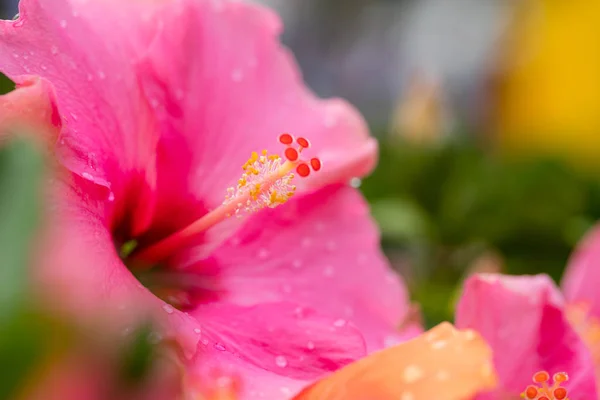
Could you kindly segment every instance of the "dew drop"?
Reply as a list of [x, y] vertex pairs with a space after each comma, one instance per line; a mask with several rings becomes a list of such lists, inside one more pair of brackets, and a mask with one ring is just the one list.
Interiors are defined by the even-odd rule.
[[169, 314], [172, 314], [174, 311], [173, 307], [171, 305], [167, 304], [166, 304], [164, 305], [163, 306], [163, 310]]
[[19, 19], [20, 15], [18, 12], [12, 19], [13, 21]]
[[261, 248], [258, 253], [258, 257], [261, 259], [265, 259], [268, 258], [269, 254], [270, 254], [269, 251], [263, 248]]
[[287, 396], [291, 395], [292, 393], [291, 389], [287, 387], [281, 387], [280, 389], [281, 393]]
[[47, 66], [43, 64], [40, 66], [43, 71], [46, 71], [47, 70]]
[[60, 23], [60, 27], [64, 29], [67, 27], [67, 21], [65, 20], [61, 20]]
[[333, 325], [336, 327], [344, 327], [347, 323], [347, 321], [343, 319], [339, 319], [335, 321], [334, 321]]
[[16, 59], [18, 59], [20, 57], [18, 53], [13, 53], [13, 57]]
[[275, 363], [278, 367], [283, 368], [285, 368], [288, 364], [286, 357], [282, 356], [277, 356], [275, 359]]
[[220, 343], [215, 343], [214, 348], [219, 351], [225, 351], [225, 347]]
[[115, 200], [115, 196], [113, 192], [112, 191], [109, 193], [108, 200], [109, 201], [111, 202]]
[[308, 341], [307, 344], [307, 349], [312, 350], [316, 349], [315, 348], [315, 345], [313, 341]]
[[241, 82], [243, 78], [243, 73], [241, 69], [236, 69], [232, 71], [231, 77], [234, 82]]
[[201, 329], [199, 328], [194, 328], [194, 333], [199, 334], [201, 334]]
[[206, 346], [207, 344], [208, 346], [208, 339], [204, 338], [205, 339], [201, 339], [202, 344]]
[[355, 177], [350, 180], [350, 185], [355, 188], [359, 188], [361, 186], [362, 182], [361, 178]]

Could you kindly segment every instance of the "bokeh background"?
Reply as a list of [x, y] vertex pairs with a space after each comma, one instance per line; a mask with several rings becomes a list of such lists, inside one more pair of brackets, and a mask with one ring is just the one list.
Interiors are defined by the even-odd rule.
[[[382, 230], [382, 244], [394, 267], [407, 279], [414, 301], [420, 303], [427, 325], [452, 317], [454, 301], [463, 278], [472, 271], [500, 271], [513, 274], [546, 272], [558, 281], [574, 245], [600, 214], [600, 0], [262, 0], [280, 13], [286, 26], [282, 41], [294, 51], [309, 86], [321, 96], [341, 96], [360, 108], [380, 142], [381, 152], [379, 168], [363, 181], [351, 182], [363, 191]], [[16, 1], [0, 0], [5, 19], [16, 14]]]

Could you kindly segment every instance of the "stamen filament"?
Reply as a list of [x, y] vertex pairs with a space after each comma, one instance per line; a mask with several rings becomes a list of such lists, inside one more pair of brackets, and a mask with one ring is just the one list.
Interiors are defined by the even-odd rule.
[[321, 162], [318, 158], [314, 158], [308, 163], [300, 159], [300, 154], [311, 145], [307, 139], [301, 137], [296, 140], [298, 148], [291, 147], [294, 141], [293, 135], [284, 134], [279, 137], [279, 142], [287, 146], [284, 153], [286, 160], [282, 163], [282, 159], [277, 155], [269, 155], [265, 149], [260, 156], [255, 151], [242, 168], [244, 172], [238, 182], [237, 186], [228, 189], [225, 201], [218, 207], [182, 229], [159, 241], [145, 248], [133, 251], [131, 259], [149, 262], [155, 262], [166, 259], [177, 250], [185, 246], [198, 235], [232, 215], [241, 216], [245, 213], [249, 213], [257, 211], [265, 207], [273, 208], [284, 203], [294, 194], [296, 187], [291, 184], [294, 177], [292, 171], [296, 170], [300, 177], [307, 177], [312, 169], [315, 173], [321, 169]]
[[[248, 193], [239, 198], [233, 202], [225, 203], [206, 214], [186, 227], [176, 232], [154, 244], [139, 251], [132, 254], [133, 258], [137, 260], [158, 260], [163, 259], [177, 249], [185, 246], [192, 239], [197, 235], [211, 228], [228, 217], [234, 214], [241, 204], [245, 204], [247, 201], [252, 200], [252, 194]], [[275, 182], [291, 172], [294, 167], [293, 163], [286, 161], [273, 175], [266, 178], [261, 187], [261, 191], [267, 191]]]

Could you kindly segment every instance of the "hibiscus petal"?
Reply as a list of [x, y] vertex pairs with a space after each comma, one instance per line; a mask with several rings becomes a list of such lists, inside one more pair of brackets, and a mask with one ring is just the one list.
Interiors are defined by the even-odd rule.
[[63, 124], [57, 151], [62, 161], [69, 169], [85, 179], [112, 190], [117, 199], [122, 199], [126, 183], [130, 194], [136, 199], [144, 196], [146, 201], [140, 203], [132, 223], [134, 231], [143, 229], [152, 211], [152, 197], [148, 196], [155, 184], [153, 154], [156, 145], [158, 132], [155, 127], [149, 104], [141, 91], [132, 63], [145, 48], [144, 43], [149, 42], [152, 32], [148, 23], [144, 24], [144, 15], [151, 11], [153, 2], [127, 2], [115, 1], [93, 2], [58, 0], [22, 0], [20, 4], [20, 17], [14, 21], [0, 21], [0, 70], [12, 78], [25, 74], [36, 74], [51, 82], [55, 89], [56, 97]]
[[16, 89], [0, 97], [0, 130], [22, 127], [35, 129], [37, 135], [41, 134], [43, 139], [47, 144], [51, 144], [56, 138], [60, 129], [60, 118], [55, 103], [54, 93], [50, 84], [46, 81], [35, 76], [21, 76], [15, 79]]
[[306, 151], [307, 157], [319, 156], [324, 163], [320, 173], [313, 173], [315, 180], [297, 180], [300, 185], [305, 182], [313, 186], [320, 186], [330, 182], [346, 181], [352, 177], [364, 175], [374, 167], [377, 147], [376, 141], [368, 136], [366, 124], [354, 109], [341, 100], [319, 100], [304, 86], [299, 72], [290, 54], [276, 40], [282, 28], [279, 18], [262, 7], [244, 2], [183, 0], [175, 4], [170, 4], [156, 16], [156, 24], [162, 27], [140, 70], [147, 96], [153, 100], [164, 131], [158, 150], [158, 179], [161, 215], [157, 216], [169, 231], [188, 223], [202, 211], [198, 204], [202, 204], [205, 211], [221, 204], [229, 186], [235, 186], [241, 174], [241, 168], [252, 152], [266, 149], [271, 153], [282, 154], [283, 146], [277, 142], [278, 134], [288, 131], [297, 136], [304, 136], [312, 142], [312, 148]]
[[116, 251], [111, 234], [102, 220], [104, 202], [98, 202], [95, 207], [87, 192], [81, 188], [90, 183], [76, 176], [77, 184], [59, 179], [53, 182], [52, 190], [47, 199], [52, 212], [48, 214], [48, 220], [39, 250], [35, 253], [38, 258], [33, 274], [38, 290], [48, 301], [48, 305], [60, 308], [83, 320], [97, 323], [98, 319], [106, 317], [111, 325], [106, 329], [118, 329], [125, 335], [148, 318], [160, 324], [160, 332], [155, 335], [156, 340], [176, 339], [186, 355], [191, 356], [195, 353], [201, 330], [200, 323], [193, 317], [176, 309], [159, 299], [140, 283], [126, 267]]
[[203, 305], [192, 314], [203, 322], [202, 345], [191, 371], [200, 376], [206, 376], [215, 371], [225, 372], [230, 375], [239, 376], [242, 380], [242, 399], [262, 396], [269, 399], [287, 398], [303, 386], [365, 355], [365, 344], [359, 331], [350, 325], [338, 326], [335, 321], [318, 314], [313, 310], [290, 303], [270, 303], [247, 307], [236, 306], [232, 304], [217, 303], [210, 305]]
[[481, 333], [494, 351], [494, 362], [501, 384], [505, 392], [497, 394], [518, 395], [531, 383], [531, 378], [536, 371], [545, 370], [551, 373], [566, 371], [571, 378], [567, 386], [572, 397], [596, 398], [596, 387], [592, 359], [584, 343], [567, 320], [564, 314], [562, 297], [557, 287], [548, 276], [544, 275], [515, 277], [491, 274], [474, 275], [467, 281], [457, 311], [456, 322], [459, 327], [475, 329]]
[[406, 343], [373, 354], [344, 368], [303, 391], [293, 400], [364, 400], [368, 399], [387, 400], [409, 400], [434, 399], [445, 400], [468, 399], [479, 392], [492, 389], [496, 383], [491, 363], [492, 355], [489, 348], [479, 335], [472, 331], [458, 331], [446, 322], [424, 334]]
[[597, 267], [600, 262], [600, 225], [598, 225], [587, 234], [578, 246], [571, 258], [566, 269], [561, 285], [563, 289], [565, 297], [569, 302], [574, 303], [582, 302], [588, 306], [590, 314], [600, 318], [600, 293], [598, 290], [598, 278], [600, 278], [600, 269]]
[[368, 214], [368, 206], [357, 190], [346, 186], [333, 185], [309, 195], [294, 199], [280, 207], [263, 211], [250, 218], [238, 233], [215, 251], [208, 259], [197, 259], [192, 250], [183, 261], [199, 274], [213, 274], [225, 291], [223, 301], [244, 305], [253, 305], [265, 302], [291, 301], [314, 309], [337, 320], [338, 324], [353, 323], [364, 333], [370, 351], [382, 348], [390, 341], [398, 342], [393, 333], [409, 312], [408, 296], [402, 281], [390, 268], [379, 247], [379, 236], [375, 225]]

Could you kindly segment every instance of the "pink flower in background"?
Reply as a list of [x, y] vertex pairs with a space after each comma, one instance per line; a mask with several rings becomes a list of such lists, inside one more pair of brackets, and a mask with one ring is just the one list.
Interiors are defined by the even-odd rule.
[[530, 376], [540, 369], [554, 372], [565, 371], [572, 377], [566, 385], [571, 398], [598, 399], [597, 389], [600, 366], [600, 298], [597, 289], [600, 282], [597, 278], [600, 261], [600, 228], [596, 227], [584, 239], [572, 257], [564, 276], [561, 293], [551, 279], [545, 275], [516, 277], [493, 274], [473, 275], [467, 282], [457, 310], [456, 322], [459, 327], [477, 329], [493, 348], [496, 368], [503, 388], [490, 398], [504, 399], [503, 395], [518, 395], [530, 381]]
[[[17, 90], [1, 98], [22, 116], [45, 124], [53, 153], [64, 171], [51, 187], [50, 237], [40, 255], [40, 286], [83, 315], [96, 308], [111, 309], [115, 319], [130, 321], [149, 311], [164, 323], [158, 339], [175, 339], [182, 349], [190, 378], [211, 373], [242, 374], [242, 398], [288, 398], [306, 384], [385, 345], [403, 340], [396, 328], [408, 312], [406, 292], [380, 252], [378, 233], [360, 193], [345, 183], [370, 171], [376, 162], [376, 145], [357, 112], [341, 100], [320, 101], [305, 88], [289, 53], [275, 40], [281, 29], [279, 19], [266, 9], [242, 2], [187, 0], [142, 1], [21, 0], [19, 19], [0, 24], [0, 69], [19, 84]], [[290, 131], [298, 137], [290, 144], [288, 135], [277, 139], [281, 131]], [[0, 124], [12, 122], [14, 118], [0, 116]], [[227, 218], [234, 213], [244, 214], [244, 218]]]

